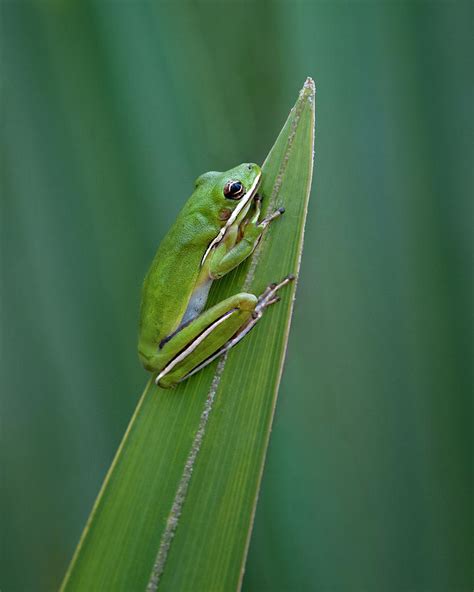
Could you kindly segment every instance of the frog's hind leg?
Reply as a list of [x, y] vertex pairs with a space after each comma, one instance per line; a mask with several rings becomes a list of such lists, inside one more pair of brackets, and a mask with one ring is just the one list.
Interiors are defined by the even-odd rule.
[[205, 311], [172, 334], [167, 338], [162, 340], [150, 364], [152, 368], [159, 372], [155, 380], [158, 385], [165, 387], [171, 387], [179, 382], [199, 364], [223, 346], [251, 317], [258, 303], [258, 299], [255, 295], [247, 293], [239, 293], [219, 303]]
[[180, 382], [193, 375], [216, 359], [218, 357], [224, 354], [241, 341], [251, 330], [258, 322], [262, 318], [264, 310], [269, 306], [279, 301], [278, 290], [291, 282], [295, 279], [295, 275], [288, 275], [279, 283], [270, 284], [259, 297], [256, 305], [250, 317], [226, 343], [218, 350], [194, 368], [187, 374], [181, 378]]

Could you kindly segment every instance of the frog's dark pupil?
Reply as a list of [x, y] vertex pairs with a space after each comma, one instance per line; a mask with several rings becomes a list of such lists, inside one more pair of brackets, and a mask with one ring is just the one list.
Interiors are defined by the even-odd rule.
[[228, 181], [224, 188], [224, 196], [231, 199], [240, 199], [245, 191], [243, 184], [239, 181]]

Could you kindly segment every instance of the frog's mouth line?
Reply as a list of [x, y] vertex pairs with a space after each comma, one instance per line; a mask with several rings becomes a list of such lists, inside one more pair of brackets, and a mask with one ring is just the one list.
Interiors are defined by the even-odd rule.
[[224, 226], [221, 229], [216, 237], [211, 241], [202, 258], [201, 262], [201, 266], [203, 265], [211, 250], [221, 242], [227, 230], [235, 221], [238, 217], [240, 213], [249, 203], [253, 198], [256, 192], [261, 179], [262, 173], [260, 172], [256, 177], [252, 185], [241, 199]]

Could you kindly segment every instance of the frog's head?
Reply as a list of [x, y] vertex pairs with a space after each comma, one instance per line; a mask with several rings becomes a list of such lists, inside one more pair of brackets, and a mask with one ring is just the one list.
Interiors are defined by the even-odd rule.
[[241, 222], [247, 214], [260, 182], [262, 174], [260, 167], [253, 163], [244, 163], [225, 172], [219, 173], [215, 172], [207, 173], [198, 178], [196, 182], [196, 187], [205, 185], [209, 186], [208, 193], [214, 214], [221, 224], [220, 231], [210, 244], [203, 258], [202, 263], [207, 255], [223, 238], [228, 228]]
[[[219, 218], [224, 220], [226, 212], [228, 212], [228, 218], [235, 210], [237, 215], [248, 209], [256, 192], [261, 178], [262, 172], [259, 166], [253, 163], [244, 163], [225, 172], [218, 172], [212, 171], [204, 174], [197, 178], [195, 185], [197, 189], [201, 189], [200, 196], [206, 195], [210, 207], [218, 213]], [[235, 222], [236, 216], [232, 216], [232, 223]]]

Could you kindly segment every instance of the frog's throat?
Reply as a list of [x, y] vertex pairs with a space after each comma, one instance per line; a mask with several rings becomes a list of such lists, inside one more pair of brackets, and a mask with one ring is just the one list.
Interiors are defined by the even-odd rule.
[[216, 237], [212, 241], [207, 248], [201, 260], [201, 266], [203, 265], [207, 257], [213, 248], [217, 246], [222, 240], [227, 230], [236, 220], [242, 211], [249, 203], [253, 198], [260, 182], [262, 173], [260, 172], [256, 177], [252, 185], [236, 206], [226, 223], [220, 230]]

